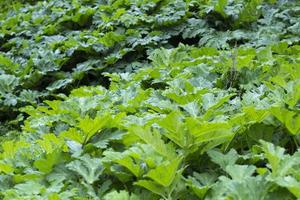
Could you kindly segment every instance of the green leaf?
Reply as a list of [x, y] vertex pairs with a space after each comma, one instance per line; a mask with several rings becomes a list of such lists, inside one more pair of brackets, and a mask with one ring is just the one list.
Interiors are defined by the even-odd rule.
[[191, 116], [196, 117], [197, 117], [200, 111], [200, 110], [199, 106], [197, 102], [193, 101], [194, 102], [191, 102], [182, 106]]
[[240, 11], [238, 21], [240, 23], [244, 23], [251, 22], [257, 20], [260, 15], [260, 11], [259, 7], [263, 1], [264, 0], [251, 0], [247, 2], [243, 9], [243, 10]]
[[19, 80], [16, 76], [4, 74], [0, 74], [0, 94], [7, 93], [9, 93], [13, 91], [19, 84]]
[[85, 156], [79, 157], [79, 160], [77, 160], [73, 161], [66, 165], [68, 169], [69, 169], [77, 173], [81, 176], [82, 176], [86, 183], [91, 184], [98, 180], [99, 176], [102, 174], [103, 170], [102, 164], [101, 163], [101, 159], [97, 158], [92, 158], [88, 155], [83, 155]]
[[4, 163], [0, 163], [0, 173], [4, 172], [2, 173], [8, 174], [13, 173], [15, 169], [11, 166], [8, 164]]
[[51, 154], [52, 152], [60, 150], [64, 144], [64, 142], [60, 140], [61, 139], [54, 134], [44, 134], [41, 140], [37, 140], [37, 143], [45, 150], [47, 154]]
[[54, 82], [46, 88], [47, 90], [52, 91], [65, 88], [67, 85], [73, 82], [73, 79], [61, 79], [63, 80], [58, 80]]
[[104, 200], [139, 200], [139, 197], [135, 195], [136, 194], [131, 195], [126, 191], [124, 190], [120, 190], [122, 191], [117, 192], [119, 191], [114, 191], [110, 192], [103, 197]]
[[142, 180], [140, 180], [134, 183], [134, 184], [145, 188], [150, 191], [161, 196], [164, 196], [165, 190], [164, 192], [164, 188], [152, 181]]
[[210, 150], [207, 152], [212, 161], [217, 164], [224, 170], [226, 170], [226, 167], [229, 166], [233, 166], [236, 162], [238, 160], [239, 156], [236, 151], [237, 150], [232, 149], [226, 154], [224, 154], [216, 150]]
[[282, 122], [289, 131], [290, 133], [295, 135], [300, 134], [300, 115], [299, 115], [295, 112], [287, 110], [287, 109], [275, 107], [273, 107], [270, 109], [272, 114], [281, 122]]
[[55, 151], [49, 154], [46, 154], [45, 158], [40, 159], [35, 161], [34, 164], [35, 167], [41, 172], [46, 173], [46, 174], [51, 172], [55, 164], [59, 163], [61, 158], [61, 152], [57, 151]]
[[86, 135], [84, 134], [80, 131], [75, 128], [71, 128], [66, 131], [61, 132], [60, 136], [64, 138], [66, 138], [72, 140], [81, 144], [84, 144], [86, 139]]
[[11, 60], [11, 59], [0, 53], [0, 69], [3, 68], [7, 71], [10, 72], [14, 73], [17, 68], [20, 67]]
[[107, 47], [111, 47], [112, 46], [118, 42], [120, 42], [126, 38], [122, 35], [118, 34], [114, 32], [109, 32], [107, 33], [106, 33], [103, 37], [99, 39], [99, 42], [103, 44]]
[[283, 187], [286, 187], [296, 198], [300, 198], [300, 182], [293, 177], [291, 176], [285, 176], [287, 177], [278, 178], [276, 181], [277, 184]]
[[45, 187], [38, 183], [33, 181], [28, 181], [28, 182], [20, 184], [17, 184], [14, 188], [18, 190], [19, 194], [26, 195], [36, 195], [40, 193], [44, 188], [45, 190]]
[[143, 141], [147, 144], [148, 144], [158, 153], [166, 157], [167, 158], [171, 159], [177, 156], [176, 155], [174, 148], [172, 146], [165, 144], [161, 137], [161, 135], [157, 129], [153, 129], [149, 126], [148, 125], [144, 127], [136, 126], [131, 126], [129, 129], [130, 133], [131, 133], [137, 136]]
[[191, 135], [189, 135], [186, 129], [186, 127], [184, 123], [182, 121], [183, 116], [178, 112], [172, 112], [164, 118], [157, 123], [166, 130], [165, 136], [167, 137], [175, 143], [182, 148], [185, 148], [192, 144], [192, 140]]
[[217, 176], [213, 174], [206, 173], [202, 173], [200, 174], [196, 172], [194, 172], [192, 177], [189, 177], [188, 181], [187, 179], [187, 184], [192, 190], [200, 199], [204, 199], [204, 198], [215, 182], [217, 178]]
[[284, 154], [285, 150], [284, 149], [280, 147], [276, 147], [271, 143], [263, 141], [260, 141], [261, 145], [262, 143], [262, 148], [265, 154], [265, 156], [268, 160], [269, 164], [270, 162], [270, 166], [272, 169], [273, 173], [275, 173], [276, 174], [279, 170], [280, 172], [280, 164], [283, 157], [284, 159]]
[[125, 167], [129, 170], [137, 177], [139, 177], [141, 175], [142, 171], [140, 168], [140, 165], [136, 164], [132, 158], [128, 157], [123, 157], [125, 158], [117, 159], [115, 162]]
[[[179, 158], [173, 160], [169, 162], [166, 162], [160, 165], [154, 169], [151, 170], [145, 175], [155, 181], [157, 183], [165, 187], [166, 187], [170, 186], [175, 178], [177, 171], [178, 173], [180, 162], [181, 164], [182, 158], [179, 157]], [[166, 168], [168, 171], [168, 173], [166, 173]]]
[[84, 139], [84, 143], [88, 142], [90, 139], [92, 137], [97, 133], [101, 131], [106, 125], [109, 121], [109, 116], [97, 116], [96, 118], [92, 119], [88, 116], [83, 117], [85, 118], [79, 119], [79, 123], [77, 127], [81, 129], [83, 132], [85, 136]]
[[299, 156], [300, 156], [298, 152], [296, 152], [293, 156], [287, 155], [284, 154], [285, 150], [284, 148], [276, 146], [274, 144], [267, 142], [261, 140], [260, 142], [262, 145], [262, 149], [264, 153], [264, 157], [268, 160], [269, 164], [269, 166], [272, 170], [271, 177], [269, 177], [271, 180], [277, 177], [283, 177], [290, 174], [293, 171], [294, 167], [300, 164]]
[[188, 129], [191, 135], [195, 137], [195, 142], [200, 143], [212, 141], [220, 139], [226, 139], [230, 140], [234, 134], [229, 123], [215, 122], [202, 122], [192, 118], [187, 118], [187, 123]]
[[217, 2], [214, 7], [214, 10], [219, 13], [225, 18], [227, 17], [226, 13], [225, 12], [225, 8], [227, 5], [228, 1], [226, 0], [217, 0]]
[[[94, 141], [96, 142], [92, 144], [94, 144], [97, 148], [105, 149], [106, 148], [109, 146], [109, 142], [114, 141], [121, 140], [123, 135], [124, 135], [124, 131], [118, 130], [114, 131], [108, 130], [107, 131], [103, 131], [100, 135], [95, 137]], [[114, 123], [117, 124], [119, 123]]]
[[233, 164], [235, 165], [227, 165], [225, 168], [226, 172], [230, 175], [233, 180], [242, 181], [247, 177], [251, 177], [254, 172], [255, 172], [256, 168], [255, 166], [250, 165], [239, 165]]

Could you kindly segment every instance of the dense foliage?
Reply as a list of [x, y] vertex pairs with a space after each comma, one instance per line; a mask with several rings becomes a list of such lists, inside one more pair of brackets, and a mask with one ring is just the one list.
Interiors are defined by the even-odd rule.
[[0, 132], [0, 199], [85, 199], [134, 200], [236, 199], [248, 200], [300, 199], [300, 2], [295, 0], [95, 0], [9, 1], [1, 0], [0, 5]]

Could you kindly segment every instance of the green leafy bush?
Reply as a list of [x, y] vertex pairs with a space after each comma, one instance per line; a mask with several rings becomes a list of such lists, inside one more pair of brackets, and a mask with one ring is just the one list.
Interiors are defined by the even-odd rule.
[[0, 2], [0, 71], [0, 142], [0, 198], [5, 200], [12, 199], [29, 199], [66, 200], [71, 199], [128, 200], [243, 199], [247, 200], [300, 199], [300, 155], [299, 151], [300, 137], [300, 80], [299, 11], [300, 5], [298, 1], [254, 0], [243, 1], [239, 0], [129, 0], [13, 1], [9, 4], [5, 0]]
[[4, 6], [0, 15], [0, 61], [1, 83], [10, 84], [6, 79], [15, 80], [13, 85], [5, 85], [6, 89], [0, 88], [0, 102], [2, 115], [0, 120], [13, 119], [19, 114], [16, 108], [29, 104], [34, 105], [46, 99], [60, 98], [56, 95], [61, 92], [67, 93], [81, 85], [93, 85], [98, 84], [109, 85], [109, 81], [100, 74], [104, 71], [109, 72], [129, 72], [148, 64], [147, 55], [157, 47], [176, 47], [179, 43], [213, 47], [221, 49], [226, 49], [239, 45], [259, 47], [285, 40], [289, 45], [299, 43], [299, 4], [295, 1], [273, 1], [251, 0], [247, 1], [233, 0], [204, 1], [182, 0], [153, 0], [149, 1], [133, 0], [119, 0], [113, 1], [91, 0], [55, 1], [14, 1], [10, 3], [6, 1], [1, 1]]
[[[242, 47], [235, 50], [235, 58], [229, 56], [233, 51], [219, 51], [213, 48], [199, 48], [182, 45], [175, 49], [156, 49], [149, 57], [153, 64], [140, 69], [133, 73], [106, 73], [112, 82], [109, 89], [99, 86], [82, 87], [74, 90], [62, 100], [46, 101], [38, 107], [27, 106], [20, 110], [30, 115], [25, 121], [19, 138], [3, 142], [1, 158], [2, 183], [9, 187], [1, 189], [4, 199], [14, 198], [59, 199], [83, 199], [89, 197], [96, 199], [142, 199], [219, 199], [223, 198], [242, 199], [266, 199], [283, 198], [279, 194], [284, 193], [286, 199], [293, 199], [299, 196], [299, 153], [297, 149], [299, 142], [299, 114], [297, 110], [299, 95], [295, 95], [293, 88], [299, 87], [299, 72], [290, 75], [290, 70], [297, 71], [296, 65], [300, 50], [299, 46], [289, 47], [284, 43], [257, 50]], [[234, 58], [236, 60], [236, 80], [229, 80]], [[238, 88], [228, 88], [228, 81], [235, 81]], [[27, 186], [35, 190], [26, 190]], [[290, 154], [286, 155], [284, 147]]]

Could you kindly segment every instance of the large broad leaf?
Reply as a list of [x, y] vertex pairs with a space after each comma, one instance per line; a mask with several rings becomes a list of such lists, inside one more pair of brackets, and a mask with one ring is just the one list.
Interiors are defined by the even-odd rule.
[[258, 19], [261, 13], [259, 6], [260, 6], [263, 1], [261, 0], [250, 0], [250, 2], [249, 0], [241, 11], [240, 10], [239, 16], [238, 23], [243, 23], [252, 22]]
[[[152, 170], [151, 170], [145, 175], [155, 181], [157, 183], [165, 187], [166, 187], [170, 186], [175, 178], [176, 174], [179, 170], [179, 166], [181, 162], [182, 158], [179, 157], [179, 158], [173, 160], [169, 162], [166, 162], [160, 165], [156, 168]], [[166, 169], [169, 172], [167, 173], [166, 174]]]
[[134, 194], [130, 195], [127, 191], [123, 190], [121, 191], [114, 191], [110, 192], [103, 197], [104, 200], [139, 200], [139, 197], [138, 196]]
[[221, 181], [217, 188], [213, 188], [215, 193], [219, 193], [221, 195], [217, 195], [212, 199], [216, 198], [215, 199], [221, 198], [221, 196], [236, 200], [241, 199], [249, 200], [254, 199], [262, 199], [260, 200], [266, 199], [266, 198], [270, 192], [270, 184], [267, 182], [261, 177], [244, 177], [243, 180], [238, 181], [229, 179], [223, 176], [219, 178]]
[[225, 12], [225, 8], [228, 2], [227, 0], [217, 0], [217, 2], [214, 6], [214, 10], [222, 15], [224, 18], [228, 16], [226, 14]]
[[13, 91], [18, 85], [19, 84], [19, 80], [16, 76], [4, 74], [0, 74], [0, 94], [8, 93]]
[[42, 136], [42, 139], [38, 140], [37, 141], [37, 142], [44, 151], [46, 151], [47, 154], [50, 154], [55, 151], [61, 150], [64, 144], [64, 141], [60, 140], [62, 139], [58, 137], [54, 134], [46, 134]]
[[285, 177], [284, 177], [276, 179], [276, 183], [281, 186], [284, 187], [286, 187], [295, 197], [300, 198], [300, 181], [295, 179], [295, 178], [291, 176], [287, 176]]
[[239, 156], [236, 151], [237, 150], [232, 149], [226, 154], [224, 154], [216, 150], [210, 150], [207, 152], [213, 162], [217, 164], [225, 171], [227, 166], [231, 166], [235, 164], [239, 157]]
[[193, 118], [189, 118], [188, 117], [187, 122], [188, 129], [191, 135], [195, 137], [195, 142], [199, 143], [208, 142], [221, 139], [226, 139], [227, 137], [229, 141], [234, 134], [234, 132], [230, 129], [232, 129], [229, 123], [217, 122], [202, 122], [197, 120]]
[[80, 144], [84, 144], [86, 140], [86, 138], [87, 138], [85, 134], [75, 128], [71, 128], [66, 131], [61, 132], [60, 136], [62, 136], [64, 138], [70, 139]]
[[165, 192], [164, 188], [157, 184], [153, 181], [144, 180], [140, 180], [135, 183], [134, 184], [145, 188], [150, 191], [161, 196], [164, 196]]
[[236, 165], [227, 165], [225, 168], [226, 172], [230, 175], [233, 180], [241, 181], [245, 180], [246, 177], [251, 177], [254, 172], [255, 172], [256, 168], [255, 166], [243, 165], [238, 165], [234, 164]]
[[72, 162], [65, 166], [71, 170], [77, 173], [81, 176], [82, 176], [86, 183], [91, 184], [98, 180], [99, 176], [102, 174], [103, 170], [102, 164], [101, 163], [101, 159], [97, 158], [92, 158], [88, 155], [83, 155], [85, 156], [79, 157], [79, 160], [72, 161]]
[[176, 155], [174, 148], [172, 146], [168, 145], [162, 140], [161, 135], [157, 129], [153, 129], [149, 126], [148, 125], [144, 127], [136, 126], [134, 126], [130, 127], [129, 132], [137, 136], [143, 141], [147, 144], [148, 144], [158, 153], [170, 159], [171, 159], [177, 156]]
[[4, 173], [8, 174], [14, 172], [15, 169], [11, 166], [8, 164], [4, 163], [0, 163], [0, 173]]
[[183, 117], [180, 113], [176, 112], [172, 112], [163, 119], [157, 123], [166, 130], [165, 136], [169, 138], [171, 140], [176, 144], [182, 148], [187, 148], [193, 144], [193, 139], [191, 135], [187, 132], [186, 125], [182, 121]]
[[264, 141], [260, 141], [262, 144], [262, 148], [265, 154], [264, 156], [267, 158], [271, 168], [272, 168], [272, 172], [276, 174], [277, 173], [281, 170], [280, 168], [280, 164], [284, 156], [285, 149], [282, 149], [284, 148], [274, 146], [272, 143], [269, 143]]
[[130, 157], [122, 157], [124, 158], [117, 159], [116, 162], [117, 163], [125, 167], [129, 170], [137, 177], [139, 177], [140, 176], [142, 171], [141, 166], [133, 162], [135, 161]]
[[[153, 149], [150, 145], [138, 143], [139, 144], [136, 144], [130, 148], [122, 152], [118, 152], [110, 150], [106, 150], [103, 154], [105, 155], [104, 159], [106, 164], [107, 163], [117, 163], [117, 164], [122, 166], [129, 170], [132, 174], [139, 178], [140, 177], [150, 169], [154, 168], [158, 165], [158, 161], [160, 163], [163, 157]], [[125, 169], [120, 169], [120, 171], [122, 170], [123, 171]], [[132, 176], [129, 173], [128, 176]], [[127, 169], [126, 172], [128, 173]]]
[[200, 174], [196, 172], [192, 174], [194, 175], [188, 178], [190, 179], [187, 180], [187, 184], [192, 190], [200, 199], [204, 199], [204, 198], [207, 193], [211, 188], [215, 182], [217, 178], [217, 176], [216, 174], [202, 173]]
[[88, 142], [90, 138], [94, 136], [95, 134], [103, 129], [108, 122], [109, 121], [109, 117], [107, 116], [97, 116], [96, 118], [92, 119], [88, 116], [87, 116], [82, 119], [79, 120], [78, 128], [79, 128], [83, 131], [84, 135], [84, 143]]
[[37, 160], [34, 162], [34, 166], [41, 172], [46, 173], [50, 173], [52, 170], [55, 164], [59, 163], [60, 162], [62, 157], [61, 156], [61, 152], [57, 151], [55, 151], [49, 154], [46, 154], [45, 158], [40, 158], [42, 159]]
[[299, 151], [297, 152], [292, 156], [288, 155], [289, 154], [284, 154], [285, 150], [284, 148], [275, 146], [274, 144], [268, 142], [262, 141], [259, 142], [262, 144], [262, 149], [264, 153], [264, 157], [268, 160], [269, 164], [269, 166], [272, 170], [272, 177], [269, 178], [272, 179], [278, 177], [283, 177], [292, 173], [295, 170], [293, 169], [300, 164], [299, 156], [300, 157]]
[[99, 134], [99, 136], [95, 136], [94, 142], [93, 144], [98, 148], [104, 149], [108, 147], [110, 141], [116, 141], [121, 139], [125, 132], [120, 130], [112, 131], [110, 129], [106, 131], [101, 132], [103, 133]]
[[6, 71], [15, 73], [15, 69], [16, 71], [18, 67], [19, 66], [15, 64], [11, 59], [0, 53], [0, 69], [2, 69], [2, 68]]
[[300, 134], [300, 115], [293, 111], [290, 111], [286, 109], [277, 107], [274, 107], [270, 109], [272, 114], [281, 122], [282, 122], [289, 131], [290, 133], [295, 135]]
[[46, 188], [42, 185], [36, 182], [32, 181], [29, 181], [25, 183], [18, 184], [14, 187], [18, 192], [19, 194], [24, 195], [36, 195], [40, 194], [41, 191], [45, 189]]
[[69, 84], [73, 82], [73, 79], [69, 78], [65, 78], [67, 79], [64, 79], [56, 81], [47, 87], [46, 89], [52, 91], [60, 89], [63, 89], [65, 87]]

